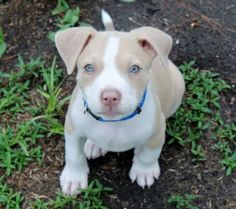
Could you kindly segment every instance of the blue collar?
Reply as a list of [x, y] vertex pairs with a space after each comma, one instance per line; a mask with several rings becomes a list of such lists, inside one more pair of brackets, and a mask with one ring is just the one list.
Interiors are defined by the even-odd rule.
[[146, 88], [145, 90], [141, 100], [138, 105], [134, 112], [130, 113], [130, 114], [119, 119], [111, 120], [107, 119], [109, 120], [104, 119], [101, 117], [96, 115], [92, 112], [88, 106], [88, 105], [85, 99], [83, 99], [84, 101], [84, 109], [85, 107], [84, 115], [87, 112], [95, 119], [98, 121], [105, 122], [118, 122], [128, 120], [141, 113], [142, 109], [143, 106], [146, 98], [147, 90]]

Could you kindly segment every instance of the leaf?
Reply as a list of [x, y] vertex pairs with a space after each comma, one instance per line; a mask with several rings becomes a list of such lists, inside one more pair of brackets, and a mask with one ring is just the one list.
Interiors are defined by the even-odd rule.
[[4, 40], [3, 32], [1, 28], [0, 29], [0, 59], [6, 50], [7, 46], [7, 45]]
[[58, 0], [58, 3], [56, 7], [52, 12], [52, 15], [57, 15], [66, 11], [69, 9], [69, 5], [68, 4], [65, 0]]
[[60, 28], [61, 29], [67, 27], [71, 27], [75, 25], [79, 19], [80, 9], [78, 6], [77, 8], [68, 10], [65, 15], [63, 19], [60, 19], [60, 21], [58, 25]]
[[51, 32], [51, 31], [47, 34], [47, 38], [52, 41], [54, 42], [55, 40], [55, 36], [56, 32]]

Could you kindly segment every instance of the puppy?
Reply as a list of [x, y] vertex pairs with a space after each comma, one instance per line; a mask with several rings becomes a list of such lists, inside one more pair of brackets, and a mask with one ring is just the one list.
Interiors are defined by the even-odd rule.
[[106, 29], [111, 31], [98, 31], [91, 27], [76, 27], [67, 29], [57, 33], [55, 39], [57, 49], [66, 66], [68, 75], [72, 73], [74, 68], [78, 68], [77, 83], [72, 95], [65, 122], [65, 165], [60, 178], [61, 190], [66, 194], [78, 194], [80, 188], [86, 188], [88, 184], [88, 176], [89, 170], [86, 158], [90, 159], [99, 157], [109, 151], [120, 152], [134, 148], [134, 155], [133, 162], [129, 175], [132, 182], [137, 181], [138, 185], [144, 188], [146, 186], [150, 187], [160, 175], [160, 169], [158, 161], [165, 139], [166, 119], [172, 115], [180, 105], [185, 89], [183, 77], [175, 65], [167, 58], [172, 46], [172, 40], [170, 36], [158, 29], [151, 27], [143, 27], [127, 32], [115, 32], [112, 20], [106, 12], [102, 10], [102, 18]]

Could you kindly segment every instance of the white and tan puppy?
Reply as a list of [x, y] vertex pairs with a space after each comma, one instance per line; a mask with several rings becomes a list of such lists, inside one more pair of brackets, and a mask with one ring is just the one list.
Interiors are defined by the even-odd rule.
[[87, 188], [89, 170], [86, 158], [96, 158], [104, 154], [108, 151], [121, 152], [134, 148], [134, 154], [133, 163], [129, 175], [132, 181], [136, 181], [142, 187], [151, 186], [161, 173], [158, 161], [165, 139], [166, 119], [174, 113], [181, 103], [185, 88], [184, 81], [181, 74], [177, 68], [168, 58], [172, 43], [171, 37], [162, 31], [152, 27], [143, 27], [127, 32], [121, 32], [115, 31], [110, 16], [103, 11], [102, 13], [104, 26], [111, 31], [97, 31], [91, 27], [77, 27], [67, 29], [56, 34], [56, 46], [67, 68], [68, 75], [77, 67], [77, 84], [73, 92], [72, 97], [66, 117], [65, 126], [65, 166], [60, 178], [60, 182], [63, 192], [67, 194], [79, 194], [79, 188]]

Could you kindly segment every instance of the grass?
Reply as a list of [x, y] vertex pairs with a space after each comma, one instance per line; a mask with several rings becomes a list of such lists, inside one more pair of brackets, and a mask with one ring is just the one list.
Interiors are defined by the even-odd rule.
[[[21, 171], [29, 162], [37, 160], [39, 167], [42, 160], [42, 151], [39, 140], [55, 134], [63, 135], [63, 124], [61, 119], [64, 118], [64, 114], [63, 107], [68, 101], [70, 97], [66, 96], [62, 93], [61, 86], [63, 84], [62, 75], [62, 70], [57, 68], [55, 59], [50, 67], [46, 67], [40, 58], [30, 60], [29, 62], [25, 62], [21, 57], [18, 58], [17, 70], [8, 73], [0, 72], [1, 81], [0, 84], [0, 111], [2, 118], [0, 122], [0, 168], [6, 173], [0, 180], [0, 208], [21, 208], [21, 205], [24, 200], [23, 196], [19, 193], [12, 190], [5, 182], [7, 177], [11, 175], [16, 170]], [[65, 196], [57, 192], [55, 199], [51, 199], [46, 201], [41, 198], [37, 198], [35, 202], [31, 203], [31, 208], [61, 208], [70, 207], [82, 209], [94, 208], [101, 209], [107, 209], [103, 205], [101, 198], [101, 194], [106, 191], [110, 191], [110, 188], [105, 188], [96, 180], [92, 181], [87, 189], [82, 191], [82, 196], [79, 202], [76, 196]]]
[[198, 209], [198, 207], [192, 205], [192, 201], [196, 199], [196, 196], [189, 194], [185, 194], [184, 196], [178, 195], [171, 195], [169, 199], [168, 198], [168, 203], [169, 203], [176, 206], [177, 209]]
[[8, 185], [3, 182], [3, 177], [1, 177], [0, 180], [0, 208], [11, 209], [18, 209], [22, 208], [20, 206], [24, 199], [22, 195], [21, 194], [17, 192], [13, 192], [13, 190], [7, 186]]
[[112, 189], [107, 187], [103, 187], [101, 183], [97, 180], [93, 180], [89, 185], [87, 189], [85, 189], [81, 190], [81, 193], [79, 201], [77, 197], [78, 196], [68, 196], [64, 195], [60, 192], [58, 192], [55, 199], [46, 200], [46, 201], [41, 198], [37, 198], [33, 203], [31, 203], [32, 208], [38, 209], [57, 208], [61, 208], [86, 209], [107, 209], [107, 207], [103, 206], [103, 201], [102, 203], [101, 197], [102, 193], [112, 191]]
[[65, 102], [69, 100], [70, 97], [66, 97], [60, 100], [59, 97], [61, 93], [61, 84], [63, 83], [64, 79], [60, 83], [55, 85], [55, 84], [58, 79], [57, 77], [61, 77], [60, 75], [56, 77], [55, 75], [55, 71], [60, 72], [62, 72], [57, 69], [55, 69], [55, 63], [56, 59], [54, 59], [52, 65], [48, 70], [44, 68], [42, 68], [42, 73], [45, 84], [37, 89], [40, 94], [46, 99], [47, 106], [45, 110], [45, 114], [50, 115], [48, 114], [53, 114], [56, 112], [63, 114], [62, 112], [62, 108], [65, 104]]
[[37, 139], [41, 138], [46, 128], [40, 123], [31, 122], [29, 119], [35, 115], [40, 111], [40, 107], [32, 103], [31, 90], [32, 81], [38, 76], [38, 71], [43, 64], [40, 59], [32, 60], [26, 64], [19, 56], [18, 70], [7, 73], [0, 72], [2, 78], [0, 85], [0, 113], [2, 118], [0, 124], [0, 167], [4, 169], [7, 176], [9, 176], [14, 169], [20, 170], [29, 162], [35, 159], [40, 163], [42, 154], [40, 145], [36, 145]]
[[[63, 82], [62, 77], [62, 71], [56, 67], [56, 59], [54, 59], [50, 67], [45, 66], [44, 62], [39, 58], [25, 62], [20, 56], [19, 59], [17, 69], [8, 73], [0, 72], [1, 79], [0, 84], [0, 112], [1, 116], [0, 127], [0, 169], [6, 173], [0, 180], [0, 206], [7, 208], [19, 208], [24, 200], [23, 196], [17, 192], [15, 193], [5, 182], [6, 177], [11, 175], [16, 170], [21, 170], [30, 162], [36, 160], [40, 166], [42, 155], [42, 150], [40, 144], [39, 139], [58, 134], [63, 135], [63, 125], [62, 120], [64, 116], [63, 106], [68, 102], [69, 98], [63, 94], [61, 87]], [[220, 93], [230, 87], [215, 74], [208, 71], [200, 71], [194, 67], [194, 62], [182, 64], [180, 67], [185, 77], [187, 88], [185, 98], [182, 106], [168, 124], [168, 129], [167, 131], [172, 138], [169, 143], [177, 142], [182, 146], [190, 149], [193, 155], [199, 160], [205, 160], [206, 158], [204, 147], [201, 144], [201, 140], [206, 132], [210, 133], [211, 139], [214, 143], [214, 148], [221, 153], [222, 158], [219, 162], [226, 168], [226, 175], [231, 175], [236, 167], [236, 155], [234, 151], [236, 130], [235, 124], [225, 124], [220, 114]], [[30, 204], [32, 208], [61, 208], [70, 207], [82, 209], [88, 209], [92, 208], [105, 209], [101, 200], [101, 194], [109, 189], [104, 187], [97, 181], [92, 181], [87, 189], [82, 191], [81, 199], [70, 197], [57, 193], [55, 199], [48, 199], [38, 198]], [[192, 196], [172, 196], [169, 201], [176, 204], [176, 208], [185, 208], [196, 209], [191, 204]]]
[[60, 15], [58, 19], [56, 24], [57, 28], [58, 28], [56, 32], [54, 32], [50, 31], [48, 34], [48, 38], [52, 41], [54, 41], [54, 38], [57, 31], [63, 30], [67, 28], [75, 26], [78, 22], [80, 17], [80, 9], [81, 8], [77, 7], [73, 9], [70, 9], [69, 4], [64, 0], [58, 0], [58, 3], [56, 7], [52, 12], [53, 15]]
[[[61, 82], [58, 82], [58, 78], [61, 77], [60, 70], [55, 68], [55, 65], [56, 59], [54, 58], [53, 62], [51, 67], [47, 69], [43, 68], [42, 69], [42, 74], [44, 82], [44, 83], [43, 87], [39, 86], [37, 90], [40, 94], [46, 101], [45, 104], [46, 106], [43, 114], [32, 119], [34, 120], [38, 120], [38, 119], [42, 120], [46, 123], [49, 128], [49, 131], [48, 136], [55, 134], [63, 135], [64, 133], [64, 126], [61, 120], [60, 121], [60, 116], [64, 118], [64, 111], [62, 110], [63, 106], [67, 103], [70, 98], [70, 96], [61, 96], [61, 85], [63, 84], [64, 80], [63, 78]], [[57, 72], [57, 75], [54, 73]]]
[[230, 88], [230, 87], [224, 80], [220, 79], [218, 74], [207, 71], [200, 71], [194, 66], [196, 62], [192, 61], [193, 62], [181, 64], [180, 68], [184, 76], [186, 83], [186, 94], [183, 103], [174, 116], [169, 121], [167, 127], [167, 132], [171, 137], [169, 144], [176, 142], [185, 147], [190, 149], [195, 158], [201, 161], [206, 159], [205, 151], [202, 145], [201, 140], [204, 136], [205, 133], [210, 133], [211, 137], [215, 144], [218, 144], [217, 148], [221, 147], [220, 151], [223, 153], [223, 160], [219, 161], [227, 168], [227, 175], [231, 174], [235, 168], [235, 151], [232, 151], [228, 145], [227, 151], [222, 151], [225, 149], [218, 143], [228, 144], [230, 143], [235, 145], [234, 137], [236, 134], [235, 124], [225, 124], [225, 123], [220, 114], [220, 96], [221, 92]]
[[58, 15], [65, 12], [70, 8], [68, 3], [64, 0], [58, 0], [58, 2], [56, 8], [52, 11], [52, 15]]
[[7, 46], [6, 42], [4, 41], [4, 37], [2, 28], [0, 26], [0, 59], [2, 57], [6, 50]]

